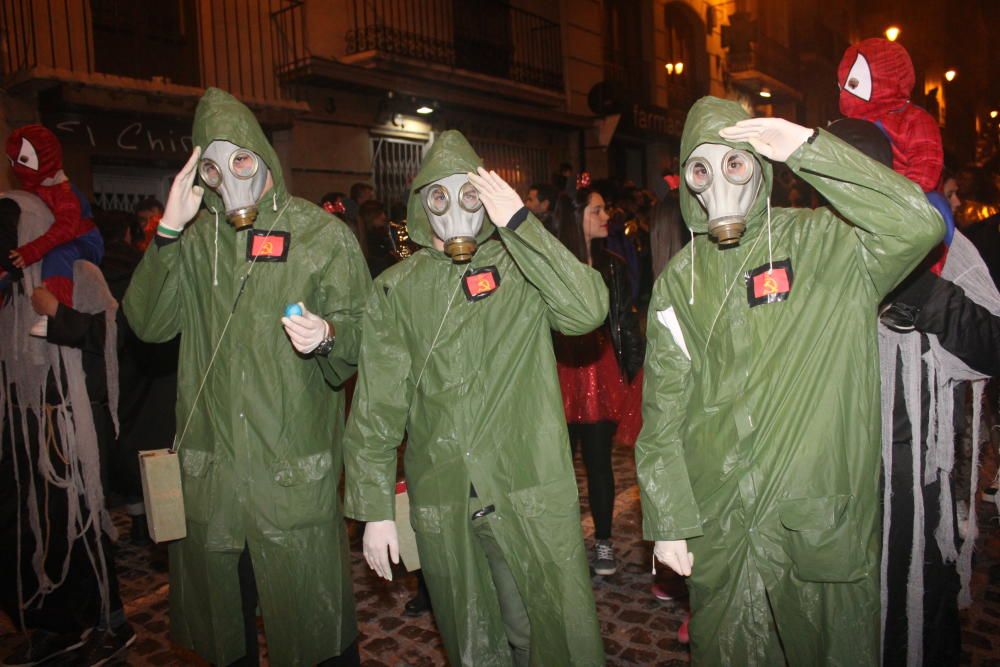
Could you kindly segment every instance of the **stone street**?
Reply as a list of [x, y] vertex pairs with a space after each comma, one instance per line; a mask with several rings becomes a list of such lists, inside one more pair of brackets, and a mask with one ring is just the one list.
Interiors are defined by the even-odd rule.
[[[619, 570], [613, 577], [594, 577], [593, 582], [609, 665], [677, 665], [689, 663], [689, 649], [677, 640], [677, 631], [685, 616], [684, 584], [663, 571], [658, 576], [660, 584], [676, 594], [676, 600], [661, 602], [649, 593], [653, 578], [650, 573], [651, 545], [642, 541], [639, 497], [631, 448], [616, 448], [614, 458], [618, 491], [614, 527]], [[416, 619], [403, 616], [403, 605], [415, 592], [415, 579], [399, 568], [392, 583], [377, 579], [368, 569], [361, 554], [359, 529], [354, 529], [351, 552], [363, 664], [375, 667], [428, 666], [445, 664], [443, 648], [430, 613]], [[128, 540], [128, 520], [121, 512], [114, 515], [121, 534], [117, 556], [122, 593], [128, 616], [139, 636], [126, 660], [129, 665], [204, 665], [196, 656], [171, 645], [168, 638], [167, 552], [164, 546], [136, 547]], [[978, 503], [980, 536], [973, 583], [974, 606], [963, 614], [963, 663], [977, 667], [1000, 667], [1000, 534], [995, 506], [982, 502]], [[21, 640], [5, 620], [0, 637], [0, 655], [4, 655]], [[586, 507], [586, 484], [581, 484], [580, 491], [584, 509], [583, 529], [589, 548], [592, 544], [593, 525]], [[989, 453], [983, 474], [992, 475], [996, 465]], [[578, 480], [586, 479], [577, 459]]]

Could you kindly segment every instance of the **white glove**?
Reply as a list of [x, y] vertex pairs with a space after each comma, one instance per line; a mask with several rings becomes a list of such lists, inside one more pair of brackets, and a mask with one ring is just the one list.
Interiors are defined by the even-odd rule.
[[506, 227], [513, 215], [525, 205], [515, 190], [493, 171], [487, 172], [484, 168], [478, 167], [478, 174], [468, 173], [469, 180], [476, 188], [490, 218], [497, 227]]
[[167, 200], [163, 215], [158, 224], [170, 229], [180, 232], [189, 221], [197, 214], [204, 192], [202, 187], [194, 184], [201, 148], [196, 146], [187, 162], [174, 179]]
[[720, 130], [719, 135], [726, 140], [735, 142], [744, 141], [750, 143], [758, 153], [774, 161], [785, 162], [797, 148], [807, 141], [813, 133], [813, 130], [780, 118], [756, 118], [738, 121], [735, 125]]
[[303, 303], [299, 302], [303, 314], [282, 317], [281, 321], [288, 336], [294, 348], [302, 354], [307, 354], [313, 351], [329, 334], [329, 323], [313, 313], [307, 310]]
[[395, 523], [392, 519], [367, 523], [363, 537], [363, 554], [370, 568], [383, 578], [392, 581], [392, 573], [389, 561], [391, 556], [392, 563], [399, 564], [399, 551], [397, 529]]
[[653, 555], [655, 560], [658, 560], [669, 567], [678, 574], [684, 576], [690, 576], [693, 566], [694, 559], [693, 554], [687, 550], [686, 540], [677, 540], [675, 541], [656, 541], [654, 547]]

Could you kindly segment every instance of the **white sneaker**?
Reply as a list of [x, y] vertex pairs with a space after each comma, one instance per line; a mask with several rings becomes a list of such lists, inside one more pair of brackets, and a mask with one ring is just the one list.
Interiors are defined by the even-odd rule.
[[42, 338], [47, 338], [47, 329], [48, 317], [42, 316], [31, 328], [29, 332], [31, 336]]

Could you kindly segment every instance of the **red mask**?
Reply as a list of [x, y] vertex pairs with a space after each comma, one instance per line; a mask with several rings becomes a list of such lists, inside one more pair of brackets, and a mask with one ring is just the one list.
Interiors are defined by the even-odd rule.
[[14, 171], [23, 187], [30, 190], [40, 187], [43, 181], [54, 176], [62, 167], [62, 150], [60, 142], [50, 130], [39, 124], [31, 124], [15, 130], [8, 136], [6, 143], [6, 152]]
[[838, 68], [838, 85], [840, 89], [839, 108], [846, 117], [872, 121], [882, 118], [888, 113], [904, 106], [907, 102], [915, 82], [914, 68], [908, 52], [900, 45], [882, 38], [871, 38], [850, 46], [844, 54]]

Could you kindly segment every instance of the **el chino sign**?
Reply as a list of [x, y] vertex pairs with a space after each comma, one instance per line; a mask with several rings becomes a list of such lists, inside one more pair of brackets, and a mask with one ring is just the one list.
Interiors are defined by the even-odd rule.
[[85, 146], [96, 154], [142, 157], [180, 158], [189, 154], [193, 146], [190, 131], [190, 124], [173, 122], [156, 118], [139, 120], [135, 117], [56, 115], [43, 118], [45, 126], [50, 128], [65, 145]]

